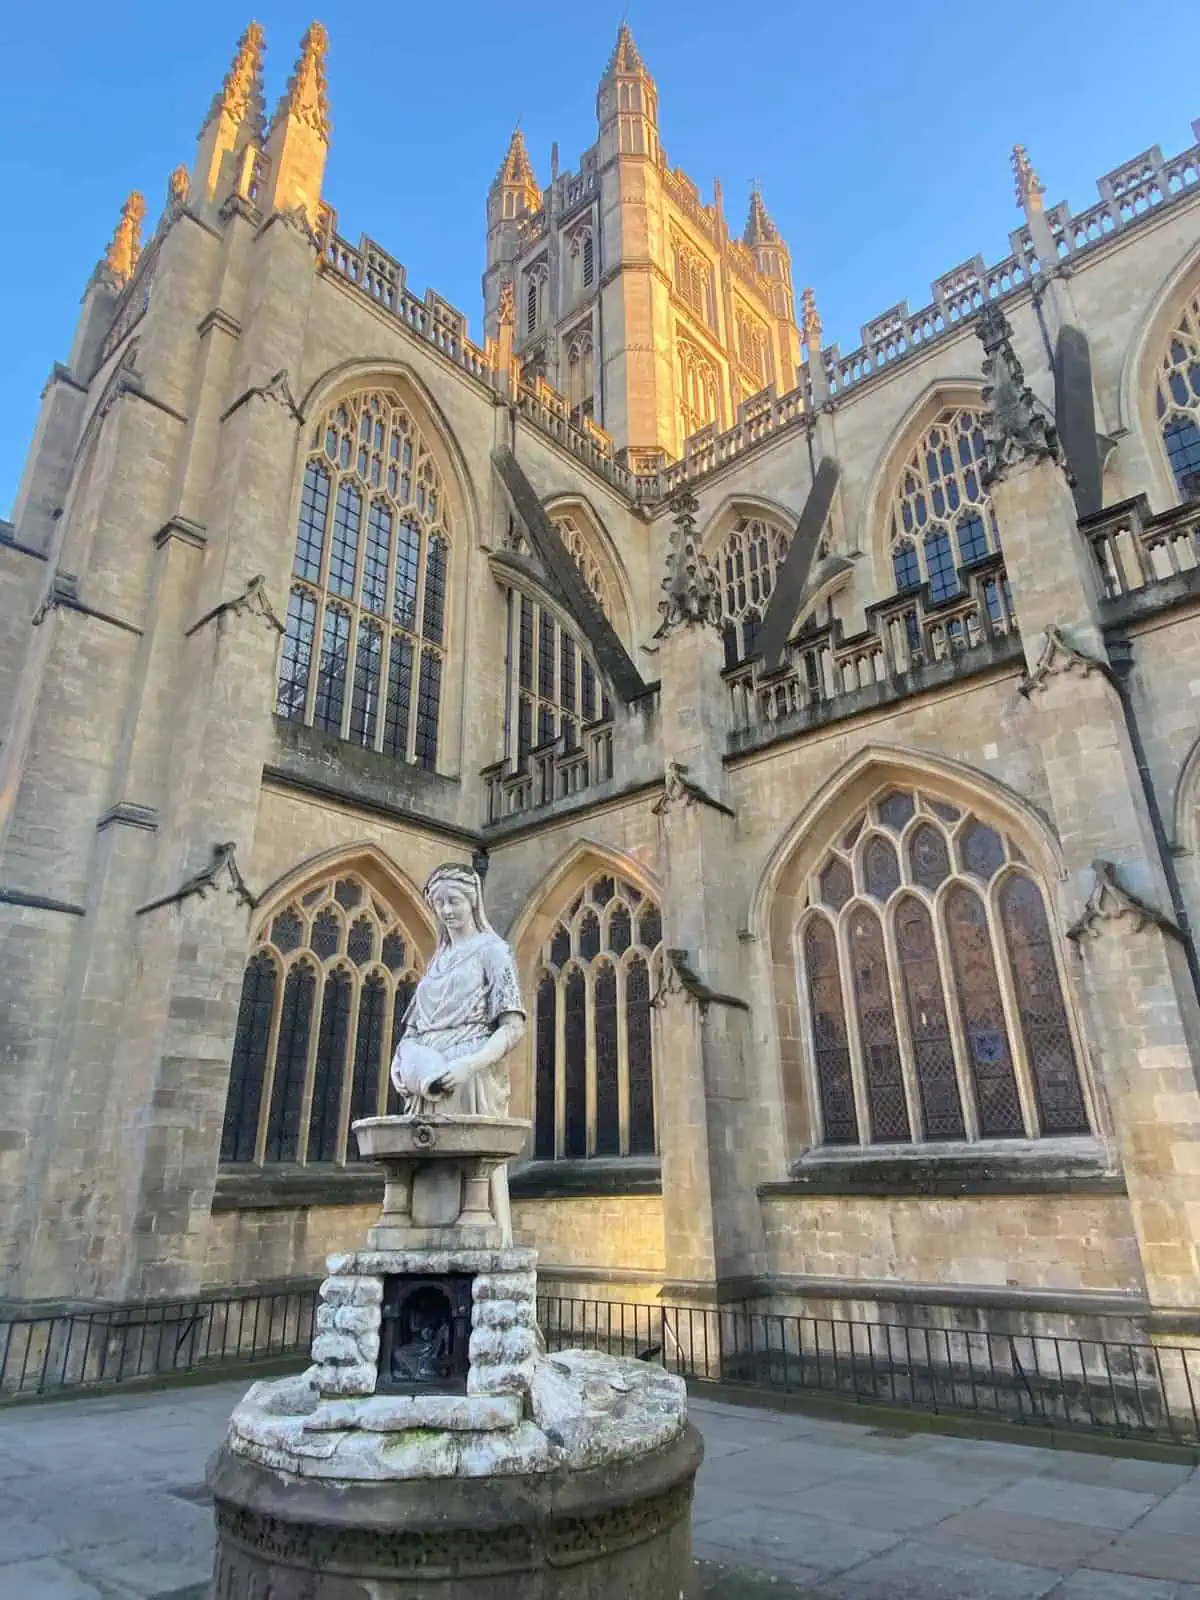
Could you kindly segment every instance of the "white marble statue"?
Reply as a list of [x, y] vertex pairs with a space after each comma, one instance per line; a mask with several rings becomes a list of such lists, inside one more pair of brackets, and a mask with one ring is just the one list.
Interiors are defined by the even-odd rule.
[[[470, 867], [447, 863], [434, 869], [423, 892], [438, 922], [438, 946], [404, 1016], [404, 1031], [391, 1064], [392, 1080], [403, 1099], [406, 1115], [461, 1113], [507, 1117], [511, 1087], [506, 1059], [525, 1033], [526, 1021], [513, 952], [489, 924], [483, 905], [482, 881]], [[492, 1200], [506, 1243], [511, 1240], [506, 1170], [500, 1167], [493, 1175]]]

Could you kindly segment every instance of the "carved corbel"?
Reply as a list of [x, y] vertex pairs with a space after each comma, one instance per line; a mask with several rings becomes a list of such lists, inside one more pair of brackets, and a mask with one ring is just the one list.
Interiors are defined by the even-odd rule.
[[683, 994], [692, 1000], [698, 1007], [703, 1017], [709, 1006], [715, 1004], [749, 1012], [749, 1004], [738, 997], [719, 993], [706, 984], [690, 966], [689, 953], [685, 950], [668, 948], [664, 952], [661, 978], [650, 1005], [660, 1009], [670, 997], [676, 994]]
[[1067, 938], [1079, 942], [1086, 934], [1095, 935], [1099, 931], [1096, 924], [1114, 921], [1126, 916], [1133, 918], [1135, 933], [1150, 924], [1183, 943], [1183, 933], [1172, 920], [1140, 899], [1118, 882], [1114, 864], [1098, 859], [1092, 863], [1094, 882], [1081, 916], [1067, 931]]
[[702, 787], [689, 778], [687, 765], [670, 759], [666, 766], [663, 792], [651, 808], [654, 816], [665, 816], [677, 803], [688, 807], [699, 802], [730, 816], [734, 815], [732, 809], [711, 795]]
[[1107, 662], [1088, 655], [1074, 646], [1056, 624], [1045, 627], [1043, 649], [1033, 672], [1026, 673], [1018, 685], [1018, 691], [1025, 699], [1045, 689], [1047, 679], [1061, 672], [1069, 673], [1078, 671], [1084, 677], [1097, 670], [1109, 682], [1113, 681], [1112, 670]]
[[174, 892], [140, 907], [137, 914], [142, 915], [165, 906], [179, 903], [195, 894], [204, 897], [210, 891], [216, 892], [224, 888], [241, 905], [252, 910], [257, 902], [242, 876], [236, 860], [236, 845], [233, 841], [213, 845], [211, 860], [205, 868], [190, 877]]
[[241, 593], [229, 600], [223, 601], [199, 619], [187, 632], [188, 638], [210, 622], [227, 613], [239, 616], [247, 613], [261, 617], [281, 636], [285, 633], [285, 625], [274, 610], [266, 591], [265, 578], [261, 574], [253, 577]]

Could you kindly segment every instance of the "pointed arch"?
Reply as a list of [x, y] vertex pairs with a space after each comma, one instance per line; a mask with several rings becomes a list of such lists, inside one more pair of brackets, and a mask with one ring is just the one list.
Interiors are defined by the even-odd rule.
[[1151, 499], [1156, 511], [1178, 504], [1180, 493], [1166, 456], [1156, 409], [1157, 369], [1172, 329], [1191, 297], [1200, 294], [1200, 243], [1193, 243], [1186, 248], [1162, 281], [1146, 309], [1126, 350], [1119, 391], [1119, 424], [1134, 431], [1143, 441], [1152, 488]]
[[734, 493], [726, 498], [708, 524], [702, 539], [717, 580], [718, 610], [727, 666], [732, 666], [752, 654], [796, 526], [796, 516], [767, 497]]
[[1173, 804], [1171, 848], [1177, 854], [1195, 855], [1200, 845], [1200, 820], [1197, 815], [1200, 804], [1200, 736], [1198, 736], [1185, 757], [1176, 783]]
[[871, 743], [858, 750], [821, 786], [776, 842], [760, 875], [751, 900], [748, 927], [758, 938], [768, 937], [772, 923], [772, 908], [792, 877], [801, 878], [824, 847], [838, 817], [857, 811], [876, 793], [890, 787], [926, 784], [953, 798], [960, 794], [964, 804], [986, 820], [993, 820], [1016, 834], [1046, 880], [1055, 881], [1065, 876], [1061, 847], [1052, 828], [1041, 812], [1017, 791], [962, 761], [910, 747]]
[[580, 492], [555, 492], [542, 503], [552, 523], [561, 518], [571, 518], [578, 527], [588, 552], [592, 555], [604, 580], [605, 598], [597, 597], [626, 648], [632, 649], [636, 615], [633, 587], [622, 556], [591, 500]]
[[252, 942], [280, 908], [289, 901], [300, 898], [319, 883], [347, 874], [357, 874], [405, 919], [425, 961], [430, 959], [436, 947], [437, 933], [436, 923], [424, 900], [421, 888], [375, 842], [364, 840], [357, 843], [337, 846], [313, 856], [282, 874], [259, 896], [251, 923]]
[[780, 501], [760, 493], [735, 490], [725, 495], [707, 517], [704, 523], [700, 541], [703, 552], [711, 560], [720, 544], [727, 535], [739, 516], [760, 517], [777, 524], [790, 533], [798, 521], [799, 512]]
[[551, 867], [528, 897], [510, 926], [508, 940], [516, 955], [522, 979], [533, 969], [533, 958], [560, 915], [584, 882], [596, 873], [606, 870], [626, 878], [638, 889], [662, 905], [663, 887], [656, 874], [635, 856], [588, 837], [575, 839]]

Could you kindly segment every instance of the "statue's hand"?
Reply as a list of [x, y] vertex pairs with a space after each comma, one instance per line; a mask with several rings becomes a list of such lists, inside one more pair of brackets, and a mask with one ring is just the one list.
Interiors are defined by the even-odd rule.
[[425, 1084], [423, 1093], [431, 1097], [447, 1097], [454, 1094], [468, 1083], [475, 1071], [475, 1057], [467, 1056], [454, 1062]]

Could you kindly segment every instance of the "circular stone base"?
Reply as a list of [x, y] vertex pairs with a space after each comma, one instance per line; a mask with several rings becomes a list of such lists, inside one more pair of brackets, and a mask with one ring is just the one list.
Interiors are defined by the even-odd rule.
[[563, 1469], [521, 1476], [344, 1483], [293, 1478], [237, 1456], [224, 1445], [211, 1460], [207, 1477], [216, 1503], [217, 1546], [211, 1596], [219, 1600], [435, 1600], [662, 1600], [678, 1600], [690, 1585], [690, 1519], [693, 1482], [704, 1451], [698, 1432], [690, 1425], [670, 1443], [656, 1451], [585, 1470]]

